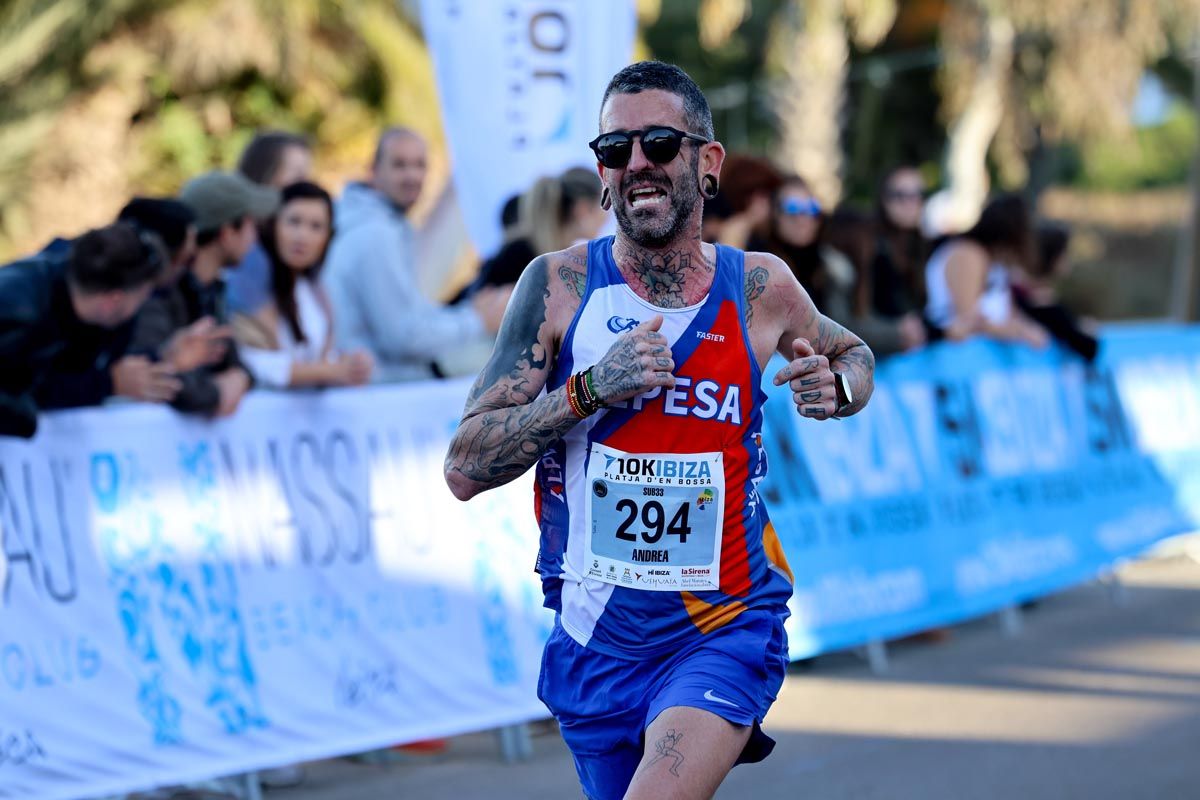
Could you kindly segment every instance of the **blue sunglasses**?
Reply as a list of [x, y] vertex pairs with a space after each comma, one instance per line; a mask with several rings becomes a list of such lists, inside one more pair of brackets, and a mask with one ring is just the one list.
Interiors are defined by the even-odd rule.
[[779, 209], [784, 215], [791, 216], [819, 216], [822, 210], [820, 205], [815, 199], [811, 199], [803, 201], [794, 198], [790, 198], [780, 203]]

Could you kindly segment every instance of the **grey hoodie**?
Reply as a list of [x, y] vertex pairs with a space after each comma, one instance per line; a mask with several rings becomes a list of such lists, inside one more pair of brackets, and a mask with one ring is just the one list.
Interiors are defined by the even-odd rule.
[[470, 306], [447, 308], [432, 303], [418, 290], [413, 229], [401, 211], [370, 186], [354, 182], [346, 188], [336, 206], [335, 221], [336, 232], [326, 262], [323, 278], [334, 312], [336, 344], [344, 352], [365, 348], [376, 360], [375, 380], [382, 382], [431, 378], [431, 362], [451, 353], [484, 332], [481, 320]]

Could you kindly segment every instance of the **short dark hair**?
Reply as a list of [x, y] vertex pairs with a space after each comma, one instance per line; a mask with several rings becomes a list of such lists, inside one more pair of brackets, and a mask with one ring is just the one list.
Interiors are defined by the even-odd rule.
[[378, 166], [384, 155], [387, 145], [391, 139], [401, 137], [410, 137], [422, 142], [424, 142], [423, 137], [418, 133], [414, 129], [402, 126], [392, 126], [385, 129], [378, 138], [372, 162], [372, 166]]
[[715, 139], [713, 120], [708, 101], [698, 86], [680, 67], [657, 61], [642, 61], [627, 66], [614, 75], [603, 94], [601, 110], [613, 94], [636, 94], [646, 90], [661, 90], [677, 95], [682, 99], [689, 132], [702, 135], [711, 140]]
[[1032, 270], [1036, 257], [1036, 247], [1034, 229], [1028, 204], [1019, 193], [1005, 193], [997, 196], [985, 205], [978, 222], [962, 237], [973, 240], [990, 251], [1003, 248], [1017, 257], [1021, 266]]
[[1054, 267], [1066, 252], [1070, 241], [1070, 231], [1065, 225], [1050, 221], [1044, 221], [1038, 225], [1037, 236], [1038, 258], [1031, 271], [1036, 277], [1051, 277], [1054, 271]]
[[239, 160], [237, 168], [245, 177], [258, 184], [266, 185], [270, 183], [283, 161], [283, 153], [290, 147], [298, 147], [311, 151], [311, 144], [306, 138], [298, 134], [280, 131], [265, 131], [257, 134], [245, 148]]
[[[723, 163], [720, 190], [731, 214], [744, 212], [750, 205], [755, 196], [765, 194], [773, 199], [784, 183], [784, 176], [767, 159], [738, 154], [730, 154]], [[810, 191], [806, 184], [805, 191]]]
[[203, 231], [198, 231], [196, 241], [197, 247], [202, 248], [207, 246], [217, 239], [221, 231], [221, 227], [214, 229]]
[[158, 234], [172, 259], [187, 241], [188, 230], [195, 226], [195, 215], [187, 205], [177, 200], [166, 198], [135, 197], [128, 202], [118, 215], [118, 221], [132, 223], [140, 229]]
[[198, 231], [196, 239], [197, 247], [202, 248], [211, 244], [217, 240], [224, 229], [229, 228], [236, 229], [241, 227], [245, 222], [249, 215], [245, 215], [221, 224], [218, 227], [207, 230]]
[[83, 292], [92, 293], [139, 288], [158, 279], [165, 265], [161, 240], [154, 234], [139, 230], [131, 223], [119, 222], [108, 226], [89, 231], [73, 241], [67, 265], [67, 277], [70, 282]]
[[500, 219], [502, 228], [507, 231], [517, 225], [519, 221], [519, 209], [521, 194], [517, 193], [509, 197], [502, 206]]

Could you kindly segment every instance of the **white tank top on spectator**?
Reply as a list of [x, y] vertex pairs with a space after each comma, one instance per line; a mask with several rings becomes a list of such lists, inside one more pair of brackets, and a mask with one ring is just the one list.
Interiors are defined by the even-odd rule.
[[[950, 240], [939, 247], [930, 257], [926, 266], [927, 301], [926, 316], [932, 324], [943, 330], [955, 322], [956, 312], [946, 275], [946, 268], [950, 253], [957, 240]], [[1007, 268], [999, 262], [990, 262], [986, 276], [984, 290], [978, 302], [978, 308], [984, 319], [993, 324], [1002, 324], [1010, 318], [1012, 311], [1012, 300]]]
[[278, 321], [276, 333], [279, 349], [271, 350], [242, 346], [238, 350], [256, 378], [265, 387], [282, 388], [288, 385], [292, 364], [296, 362], [305, 363], [320, 361], [331, 330], [330, 319], [325, 307], [317, 296], [311, 281], [299, 279], [295, 286], [297, 313], [306, 341], [298, 343], [294, 338], [289, 324], [281, 315]]

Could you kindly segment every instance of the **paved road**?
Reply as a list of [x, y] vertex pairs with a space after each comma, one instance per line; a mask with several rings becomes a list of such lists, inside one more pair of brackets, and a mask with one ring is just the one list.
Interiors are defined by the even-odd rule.
[[[1125, 569], [1124, 605], [1116, 605], [1108, 587], [1093, 583], [1046, 600], [1025, 615], [1022, 635], [1007, 639], [994, 617], [957, 627], [945, 642], [893, 645], [890, 673], [878, 678], [853, 653], [822, 657], [809, 669], [792, 671], [766, 723], [780, 744], [765, 764], [736, 768], [717, 796], [729, 800], [909, 800], [1140, 800], [1188, 800], [1200, 797], [1200, 564], [1180, 558], [1142, 562]], [[374, 800], [378, 798], [579, 798], [569, 754], [552, 728], [534, 738], [534, 759], [514, 766], [501, 765], [492, 735], [461, 736], [444, 756], [386, 766], [368, 766], [335, 761], [313, 765], [302, 787], [268, 792], [266, 800]]]

